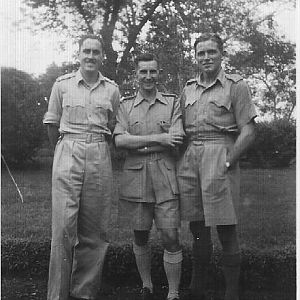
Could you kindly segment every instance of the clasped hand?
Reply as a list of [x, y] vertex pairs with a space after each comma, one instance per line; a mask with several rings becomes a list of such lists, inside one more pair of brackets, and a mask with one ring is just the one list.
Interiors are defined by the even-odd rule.
[[182, 134], [169, 132], [170, 133], [164, 133], [160, 135], [160, 141], [159, 141], [162, 146], [166, 146], [173, 147], [180, 145], [183, 143], [183, 136]]

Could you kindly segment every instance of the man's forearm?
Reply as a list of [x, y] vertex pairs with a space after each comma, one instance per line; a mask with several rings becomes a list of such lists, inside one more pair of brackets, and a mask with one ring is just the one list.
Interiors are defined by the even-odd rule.
[[133, 149], [137, 149], [149, 146], [159, 145], [160, 143], [160, 134], [145, 135], [143, 136], [132, 135], [127, 133], [125, 134], [117, 135], [115, 138], [115, 142], [116, 146], [120, 148]]
[[142, 154], [142, 153], [144, 154], [156, 152], [162, 152], [166, 150], [166, 147], [159, 145], [155, 145], [153, 146], [146, 146], [142, 148], [137, 149], [137, 152]]
[[57, 126], [53, 125], [48, 125], [47, 128], [48, 136], [52, 149], [55, 149], [55, 147], [59, 137], [59, 131]]
[[235, 143], [232, 150], [231, 150], [229, 154], [228, 161], [230, 165], [234, 165], [239, 159], [244, 152], [249, 148], [254, 141], [255, 137], [255, 123], [252, 121], [244, 126], [242, 129], [240, 134], [235, 142]]

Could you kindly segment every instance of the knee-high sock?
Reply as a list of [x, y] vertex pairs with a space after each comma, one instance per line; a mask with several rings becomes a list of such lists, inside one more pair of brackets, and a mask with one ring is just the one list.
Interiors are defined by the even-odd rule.
[[195, 238], [193, 243], [192, 252], [192, 260], [193, 264], [192, 271], [192, 276], [190, 286], [191, 292], [198, 294], [204, 294], [206, 287], [207, 282], [209, 265], [211, 260], [212, 250], [212, 243], [210, 239], [205, 239]]
[[182, 250], [180, 250], [176, 252], [170, 252], [166, 250], [164, 250], [164, 254], [163, 259], [164, 263], [164, 267], [166, 274], [169, 286], [169, 291], [167, 299], [173, 299], [177, 297], [178, 298], [181, 273], [181, 267], [183, 258], [182, 255]]
[[239, 295], [239, 282], [240, 270], [241, 258], [240, 253], [228, 254], [230, 253], [224, 253], [222, 258], [223, 272], [225, 279], [226, 285], [226, 289], [225, 296], [224, 300], [238, 300], [239, 298], [238, 293]]
[[133, 244], [133, 251], [135, 256], [136, 262], [136, 263], [140, 276], [143, 283], [143, 287], [145, 287], [149, 288], [152, 293], [153, 289], [153, 285], [151, 279], [151, 250], [148, 243], [144, 246], [139, 246], [134, 243]]

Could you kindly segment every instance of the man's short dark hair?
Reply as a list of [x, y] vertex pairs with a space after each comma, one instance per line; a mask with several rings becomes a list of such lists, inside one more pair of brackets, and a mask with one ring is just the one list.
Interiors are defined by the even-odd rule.
[[138, 55], [135, 60], [135, 66], [138, 67], [139, 62], [142, 61], [156, 61], [158, 65], [159, 63], [158, 59], [156, 55], [152, 53], [144, 53], [139, 55]]
[[219, 50], [220, 50], [221, 54], [223, 51], [223, 42], [219, 35], [215, 33], [205, 33], [198, 37], [194, 43], [194, 49], [196, 52], [196, 48], [198, 44], [198, 43], [208, 41], [210, 40], [216, 42]]
[[96, 40], [100, 42], [102, 51], [103, 51], [103, 42], [100, 36], [93, 34], [85, 34], [87, 35], [83, 35], [80, 39], [78, 43], [79, 43], [79, 52], [84, 41], [88, 39], [92, 39]]

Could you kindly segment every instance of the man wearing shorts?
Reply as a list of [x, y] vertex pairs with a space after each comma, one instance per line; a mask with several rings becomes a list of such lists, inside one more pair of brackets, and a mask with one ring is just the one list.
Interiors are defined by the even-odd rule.
[[240, 178], [238, 159], [254, 140], [255, 134], [255, 128], [254, 119], [256, 115], [248, 87], [240, 75], [232, 75], [226, 74], [221, 66], [223, 55], [223, 43], [219, 35], [207, 33], [199, 37], [194, 44], [195, 56], [199, 70], [199, 77], [188, 81], [183, 91], [181, 99], [184, 127], [187, 138], [187, 147], [178, 165], [178, 182], [180, 190], [180, 203], [182, 220], [190, 221], [190, 229], [193, 236], [193, 270], [190, 288], [191, 295], [190, 299], [204, 299], [205, 283], [207, 276], [207, 269], [211, 258], [212, 250], [210, 227], [216, 226], [219, 239], [223, 248], [222, 264], [226, 285], [225, 300], [238, 300], [238, 286], [241, 258], [236, 228]]
[[136, 75], [139, 85], [139, 90], [135, 96], [125, 98], [121, 102], [117, 117], [117, 122], [114, 134], [116, 146], [128, 150], [128, 155], [125, 162], [120, 187], [120, 215], [129, 217], [134, 233], [133, 249], [139, 273], [143, 282], [142, 299], [153, 299], [153, 288], [150, 271], [151, 267], [151, 255], [148, 240], [151, 227], [154, 219], [157, 228], [161, 235], [164, 248], [164, 268], [168, 279], [169, 289], [167, 300], [179, 299], [178, 290], [181, 272], [182, 251], [179, 245], [177, 229], [180, 225], [178, 191], [175, 169], [175, 161], [173, 156], [174, 148], [182, 143], [183, 135], [180, 106], [174, 95], [161, 93], [156, 88], [159, 71], [158, 62], [155, 56], [148, 53], [138, 57], [136, 61]]

